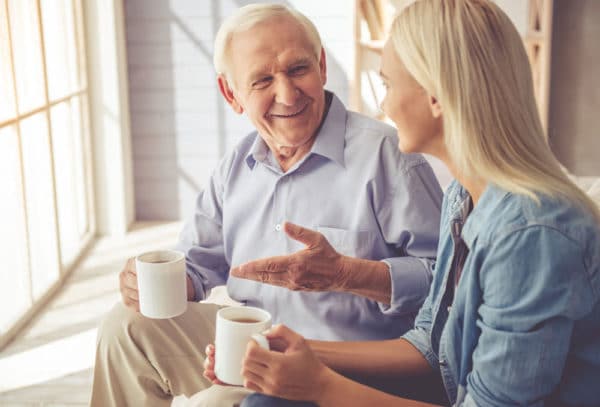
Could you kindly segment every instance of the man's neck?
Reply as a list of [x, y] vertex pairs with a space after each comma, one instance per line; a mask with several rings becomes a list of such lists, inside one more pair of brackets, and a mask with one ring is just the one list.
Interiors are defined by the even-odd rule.
[[286, 172], [293, 166], [309, 153], [316, 138], [316, 136], [311, 138], [308, 142], [301, 146], [297, 147], [284, 147], [286, 146], [279, 147], [275, 146], [269, 147], [272, 153], [277, 162], [280, 166], [283, 172]]
[[273, 155], [283, 172], [286, 172], [302, 159], [310, 152], [315, 141], [321, 129], [326, 118], [333, 98], [333, 94], [329, 92], [325, 92], [325, 106], [321, 122], [314, 135], [303, 145], [294, 147], [271, 145], [267, 143]]

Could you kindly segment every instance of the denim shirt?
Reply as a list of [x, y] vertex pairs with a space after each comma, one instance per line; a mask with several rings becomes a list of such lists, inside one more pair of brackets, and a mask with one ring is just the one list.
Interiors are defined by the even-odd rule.
[[[433, 283], [428, 296], [416, 319], [415, 328], [403, 336], [423, 354], [434, 370], [440, 372], [450, 401], [455, 406], [521, 406], [568, 405], [600, 406], [600, 228], [591, 215], [564, 201], [542, 197], [539, 204], [524, 196], [508, 193], [494, 186], [488, 186], [470, 215], [464, 220], [464, 205], [470, 196], [461, 185], [454, 181], [447, 191], [443, 202], [439, 245]], [[457, 222], [464, 223], [461, 236], [469, 250], [452, 303], [450, 291], [455, 284], [448, 284], [454, 252], [451, 225]]]

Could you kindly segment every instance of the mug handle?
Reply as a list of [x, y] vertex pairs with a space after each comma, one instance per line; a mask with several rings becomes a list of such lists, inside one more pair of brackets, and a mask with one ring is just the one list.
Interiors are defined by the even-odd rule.
[[267, 339], [264, 335], [260, 334], [256, 333], [258, 334], [252, 334], [251, 337], [253, 340], [257, 342], [259, 346], [267, 350], [271, 350], [270, 349], [269, 343]]

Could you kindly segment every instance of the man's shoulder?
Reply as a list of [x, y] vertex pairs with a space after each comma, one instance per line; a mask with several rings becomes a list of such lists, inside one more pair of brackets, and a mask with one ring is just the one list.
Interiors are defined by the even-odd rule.
[[412, 168], [421, 165], [429, 166], [426, 160], [420, 153], [405, 154], [399, 150], [397, 130], [389, 124], [356, 112], [348, 111], [346, 127], [346, 139], [347, 143], [356, 143], [365, 154], [373, 154], [386, 157], [390, 160], [395, 161], [398, 165], [397, 170], [404, 172]]
[[381, 121], [353, 111], [348, 111], [346, 122], [346, 132], [345, 136], [347, 145], [358, 144], [361, 149], [370, 150], [372, 154], [375, 150], [383, 151], [388, 151], [399, 157], [403, 155], [398, 149], [398, 141], [396, 129], [388, 124]]
[[256, 129], [242, 137], [232, 146], [227, 149], [217, 164], [215, 171], [215, 175], [218, 175], [223, 178], [228, 178], [232, 171], [235, 171], [240, 168], [240, 164], [244, 162], [251, 151], [258, 136]]
[[220, 162], [225, 162], [232, 163], [236, 161], [244, 160], [248, 154], [252, 151], [254, 144], [259, 136], [257, 131], [253, 130], [240, 138], [231, 146], [226, 150]]
[[228, 154], [240, 155], [244, 157], [250, 152], [256, 140], [259, 136], [257, 131], [253, 130], [240, 138], [233, 146], [229, 151]]
[[384, 138], [387, 137], [396, 137], [396, 129], [390, 125], [379, 120], [367, 116], [363, 114], [351, 111], [347, 111], [347, 121], [346, 125], [348, 133], [349, 132], [364, 134], [374, 137]]

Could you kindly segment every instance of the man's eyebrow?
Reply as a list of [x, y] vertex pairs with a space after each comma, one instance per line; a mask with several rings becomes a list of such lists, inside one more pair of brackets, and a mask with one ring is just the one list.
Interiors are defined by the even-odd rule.
[[310, 58], [306, 57], [301, 57], [294, 60], [289, 64], [288, 63], [288, 67], [291, 67], [295, 65], [310, 64], [311, 61]]
[[388, 79], [388, 78], [380, 69], [379, 74], [379, 76], [384, 79]]

